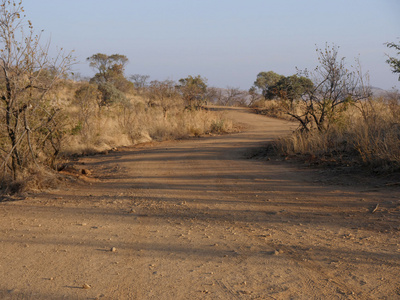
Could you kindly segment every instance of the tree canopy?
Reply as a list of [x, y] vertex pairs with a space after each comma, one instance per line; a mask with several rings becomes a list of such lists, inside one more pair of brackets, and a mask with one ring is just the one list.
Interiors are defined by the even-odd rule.
[[302, 94], [308, 89], [312, 88], [313, 84], [311, 80], [303, 76], [294, 75], [285, 77], [272, 71], [267, 72], [260, 72], [258, 75], [253, 87], [250, 91], [253, 93], [256, 89], [261, 90], [262, 95], [267, 99], [271, 99], [278, 98], [285, 100], [289, 100], [291, 104], [295, 100], [301, 97]]
[[275, 97], [276, 96], [273, 92], [272, 88], [276, 85], [276, 83], [284, 77], [283, 75], [280, 75], [272, 71], [267, 71], [269, 72], [260, 72], [257, 76], [255, 83], [254, 81], [254, 86], [260, 90], [261, 90], [261, 94], [266, 98], [264, 99], [271, 99]]
[[106, 106], [118, 101], [122, 102], [126, 100], [126, 98], [123, 94], [123, 92], [129, 92], [133, 87], [133, 83], [127, 80], [124, 75], [125, 67], [129, 60], [125, 55], [117, 54], [109, 55], [98, 53], [86, 58], [90, 65], [97, 73], [91, 78], [90, 82], [98, 85], [98, 89], [102, 94], [102, 101], [100, 102], [102, 106]]
[[180, 78], [178, 88], [187, 107], [192, 108], [199, 108], [206, 102], [207, 88], [207, 79], [203, 78], [199, 75], [195, 77], [189, 76], [181, 79]]
[[96, 71], [97, 78], [99, 81], [108, 82], [117, 74], [123, 73], [125, 66], [129, 62], [128, 58], [124, 55], [117, 54], [109, 55], [98, 53], [87, 58], [90, 67]]
[[282, 99], [289, 100], [291, 104], [297, 99], [299, 98], [305, 93], [313, 88], [313, 83], [310, 79], [303, 76], [294, 75], [286, 77], [282, 77], [271, 89], [271, 93], [276, 96], [280, 97]]

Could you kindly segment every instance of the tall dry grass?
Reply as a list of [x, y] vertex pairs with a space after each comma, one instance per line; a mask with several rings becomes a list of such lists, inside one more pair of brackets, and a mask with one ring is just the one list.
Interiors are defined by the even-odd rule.
[[[37, 151], [35, 159], [30, 161], [19, 175], [17, 180], [12, 178], [5, 173], [0, 178], [0, 195], [31, 190], [55, 187], [61, 180], [52, 169], [58, 169], [66, 165], [72, 155], [81, 155], [94, 154], [118, 147], [128, 146], [153, 141], [160, 141], [227, 132], [235, 130], [232, 121], [226, 118], [222, 113], [204, 109], [192, 110], [186, 109], [182, 100], [178, 97], [169, 97], [166, 103], [150, 101], [146, 94], [137, 95], [133, 92], [125, 95], [124, 101], [118, 102], [108, 106], [102, 106], [99, 101], [100, 97], [97, 87], [85, 82], [78, 82], [67, 80], [60, 84], [47, 96], [57, 110], [57, 129], [54, 141], [59, 149], [56, 156], [49, 152]], [[7, 141], [4, 126], [0, 129], [0, 149]], [[4, 153], [0, 158], [0, 165], [4, 160]], [[37, 142], [33, 138], [31, 142]]]
[[276, 99], [270, 100], [260, 99], [251, 104], [250, 108], [254, 109], [254, 111], [258, 114], [266, 115], [267, 116], [282, 119], [289, 120], [293, 120], [293, 118], [288, 114], [288, 110], [292, 111], [296, 111], [300, 108], [298, 106], [290, 107], [290, 106], [287, 102], [283, 101], [280, 99]]
[[72, 97], [65, 109], [70, 123], [68, 130], [68, 134], [63, 151], [64, 155], [79, 154], [86, 154], [99, 152], [117, 147], [127, 146], [152, 141], [161, 141], [217, 133], [232, 132], [234, 128], [232, 121], [228, 119], [221, 113], [203, 109], [195, 110], [185, 109], [183, 102], [178, 98], [168, 100], [174, 103], [168, 106], [150, 105], [145, 96], [133, 95], [127, 95], [128, 102], [120, 103], [107, 107], [99, 107], [94, 99], [86, 99], [85, 107], [81, 107], [83, 103], [75, 101]]
[[291, 135], [280, 139], [276, 141], [275, 146], [279, 153], [286, 155], [304, 155], [309, 157], [315, 161], [327, 161], [336, 164], [342, 164], [351, 165], [356, 164], [370, 167], [371, 170], [382, 172], [389, 171], [396, 171], [400, 170], [400, 101], [399, 94], [390, 94], [386, 97], [381, 97], [358, 103], [349, 109], [338, 119], [336, 123], [330, 124], [328, 130], [321, 132], [317, 131], [305, 132], [296, 131]]

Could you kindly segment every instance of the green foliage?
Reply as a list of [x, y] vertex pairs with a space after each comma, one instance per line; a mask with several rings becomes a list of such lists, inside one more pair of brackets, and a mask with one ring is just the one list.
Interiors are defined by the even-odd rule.
[[80, 103], [80, 107], [84, 109], [89, 103], [93, 102], [97, 102], [98, 99], [100, 95], [96, 85], [87, 83], [84, 83], [81, 87], [76, 90], [75, 95], [75, 100], [79, 105]]
[[115, 103], [119, 103], [123, 104], [127, 103], [127, 99], [125, 95], [125, 94], [115, 87], [115, 85], [105, 82], [107, 83], [102, 83], [98, 85], [98, 88], [102, 96], [101, 101], [99, 104], [101, 106], [108, 106]]
[[290, 101], [290, 105], [292, 108], [294, 100], [298, 99], [307, 92], [314, 88], [314, 84], [310, 79], [303, 76], [292, 75], [287, 77], [282, 77], [275, 85], [271, 87], [271, 94], [277, 96], [282, 99]]
[[[396, 58], [394, 57], [388, 56], [388, 59], [385, 61], [391, 66], [393, 74], [394, 73], [398, 73], [400, 74], [400, 58]], [[387, 47], [389, 48], [393, 48], [398, 51], [396, 55], [400, 56], [400, 44], [390, 43], [386, 43]], [[400, 81], [400, 75], [399, 76], [398, 80]]]
[[252, 88], [250, 88], [249, 93], [252, 99], [252, 102], [258, 100], [257, 93], [257, 89], [261, 91], [265, 99], [270, 100], [274, 99], [278, 99], [282, 101], [282, 105], [287, 106], [288, 109], [293, 109], [294, 101], [297, 100], [309, 90], [313, 89], [314, 86], [312, 81], [308, 78], [303, 76], [294, 75], [286, 77], [278, 74], [272, 71], [268, 72], [260, 72], [257, 76], [257, 78]]
[[276, 95], [273, 91], [273, 87], [285, 76], [281, 75], [280, 75], [272, 71], [267, 71], [269, 72], [261, 72], [257, 75], [257, 79], [254, 83], [254, 87], [255, 87], [260, 90], [261, 90], [261, 94], [266, 98], [264, 99], [273, 99]]
[[98, 88], [102, 95], [102, 99], [99, 103], [100, 106], [105, 106], [110, 105], [115, 102], [121, 103], [126, 102], [126, 97], [122, 94], [132, 90], [134, 87], [133, 83], [127, 80], [124, 75], [124, 69], [129, 60], [125, 55], [115, 54], [109, 56], [101, 53], [97, 53], [86, 59], [92, 68], [98, 72], [91, 78], [90, 83], [97, 84]]
[[199, 75], [195, 77], [190, 76], [183, 78], [179, 80], [179, 84], [177, 87], [181, 94], [186, 106], [189, 108], [193, 108], [197, 109], [203, 106], [208, 98], [206, 98], [207, 92], [207, 79], [202, 77]]
[[96, 80], [96, 83], [101, 83], [108, 82], [113, 79], [113, 77], [123, 74], [124, 69], [129, 60], [125, 55], [115, 54], [109, 56], [101, 53], [97, 53], [87, 58], [90, 66], [97, 72], [95, 76]]

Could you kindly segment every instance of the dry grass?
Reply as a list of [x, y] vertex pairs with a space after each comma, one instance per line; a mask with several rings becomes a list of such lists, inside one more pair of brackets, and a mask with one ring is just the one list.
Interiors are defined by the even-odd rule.
[[288, 106], [288, 105], [280, 100], [270, 100], [260, 99], [252, 104], [250, 108], [254, 109], [257, 114], [260, 114], [265, 115], [271, 117], [288, 120], [292, 120], [291, 116], [287, 114]]
[[65, 155], [78, 154], [87, 154], [99, 152], [117, 147], [132, 145], [152, 141], [160, 141], [204, 135], [214, 133], [218, 134], [233, 131], [233, 126], [232, 121], [225, 118], [221, 113], [205, 110], [186, 110], [182, 107], [175, 107], [169, 110], [166, 116], [160, 107], [149, 107], [141, 101], [136, 100], [133, 99], [129, 107], [115, 106], [108, 108], [103, 108], [95, 112], [84, 122], [76, 118], [72, 112], [70, 112], [70, 119], [77, 125], [71, 126], [70, 131], [75, 133], [67, 137], [68, 142], [65, 145], [63, 151]]
[[390, 172], [400, 170], [400, 102], [396, 99], [394, 102], [387, 98], [379, 98], [360, 103], [345, 112], [341, 117], [337, 119], [338, 121], [330, 126], [327, 131], [296, 132], [289, 136], [279, 139], [275, 145], [279, 153], [286, 155], [301, 155], [306, 157], [317, 163], [324, 162], [328, 162], [334, 164], [359, 165], [368, 166], [371, 170], [381, 172]]
[[[0, 181], [0, 192], [7, 194], [32, 190], [40, 190], [56, 186], [58, 182], [58, 175], [51, 167], [57, 169], [66, 162], [71, 155], [88, 155], [103, 152], [118, 147], [128, 146], [151, 141], [160, 141], [212, 134], [219, 134], [233, 131], [234, 127], [231, 120], [226, 119], [222, 113], [202, 109], [196, 110], [185, 109], [182, 99], [168, 98], [169, 103], [150, 103], [145, 95], [126, 94], [127, 100], [122, 103], [116, 103], [107, 107], [99, 105], [98, 90], [87, 83], [65, 81], [56, 88], [49, 96], [59, 111], [57, 128], [59, 133], [57, 137], [60, 147], [57, 157], [43, 151], [37, 151], [35, 160], [30, 161], [14, 180], [5, 171]], [[2, 136], [0, 140], [0, 147], [7, 144], [6, 135], [1, 132]], [[4, 161], [5, 154], [1, 157]]]

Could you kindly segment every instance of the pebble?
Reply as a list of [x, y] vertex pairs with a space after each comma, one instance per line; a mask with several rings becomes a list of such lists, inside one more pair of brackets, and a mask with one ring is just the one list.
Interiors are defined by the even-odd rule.
[[90, 289], [91, 287], [89, 284], [85, 283], [84, 283], [82, 287], [84, 289]]
[[112, 252], [116, 252], [118, 250], [114, 247], [113, 247], [109, 250]]

